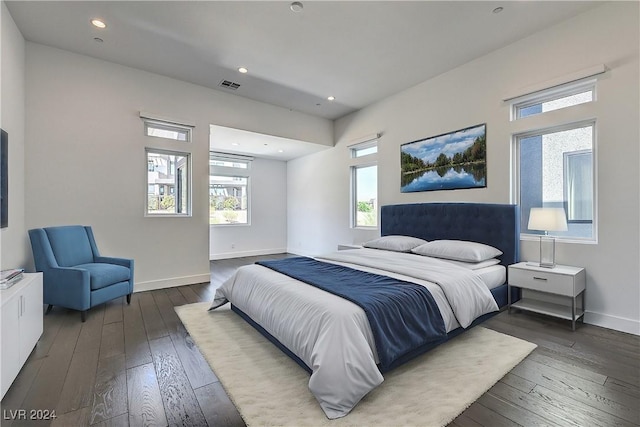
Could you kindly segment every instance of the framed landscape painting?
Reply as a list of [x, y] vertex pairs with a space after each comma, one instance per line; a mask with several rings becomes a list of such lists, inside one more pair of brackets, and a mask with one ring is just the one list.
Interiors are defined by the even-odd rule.
[[441, 135], [430, 137], [401, 145], [401, 193], [412, 192], [459, 189], [478, 188], [486, 187], [486, 124], [482, 124]]

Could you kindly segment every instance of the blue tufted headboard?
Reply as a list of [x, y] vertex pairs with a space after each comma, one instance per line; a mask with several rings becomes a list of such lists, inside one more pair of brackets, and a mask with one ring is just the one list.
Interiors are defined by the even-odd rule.
[[474, 241], [494, 246], [502, 251], [501, 264], [506, 266], [519, 261], [520, 228], [519, 209], [518, 205], [469, 203], [422, 203], [416, 204], [384, 205], [381, 209], [381, 235], [403, 235], [416, 237], [428, 240], [448, 239]]

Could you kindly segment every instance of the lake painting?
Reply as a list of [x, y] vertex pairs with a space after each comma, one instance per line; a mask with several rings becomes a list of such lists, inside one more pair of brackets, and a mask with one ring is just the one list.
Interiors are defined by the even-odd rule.
[[477, 188], [486, 187], [486, 123], [452, 132], [404, 144], [401, 147], [401, 192], [412, 192], [442, 190]]

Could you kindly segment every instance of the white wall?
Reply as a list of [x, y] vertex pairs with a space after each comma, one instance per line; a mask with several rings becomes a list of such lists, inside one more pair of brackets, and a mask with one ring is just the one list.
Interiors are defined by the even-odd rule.
[[25, 209], [24, 187], [25, 183], [25, 53], [25, 41], [15, 24], [4, 2], [1, 2], [1, 28], [0, 91], [0, 127], [8, 133], [9, 139], [8, 149], [9, 157], [8, 173], [9, 197], [8, 227], [0, 230], [0, 269], [23, 267], [28, 263], [30, 248], [24, 219]]
[[[103, 254], [134, 258], [136, 263], [136, 291], [154, 288], [209, 281], [208, 176], [209, 124], [215, 124], [328, 145], [332, 145], [332, 123], [326, 120], [138, 70], [30, 42], [26, 45], [26, 223], [29, 228], [77, 223], [92, 225], [99, 247]], [[148, 146], [192, 152], [193, 216], [189, 218], [151, 218], [143, 216], [146, 191], [146, 169], [145, 150]], [[161, 116], [187, 120], [196, 124], [192, 143], [182, 143], [144, 136], [139, 114], [141, 110]]]
[[[583, 266], [587, 268], [586, 321], [621, 330], [640, 334], [640, 285], [639, 180], [638, 165], [639, 157], [640, 77], [638, 57], [639, 11], [637, 2], [611, 2], [478, 59], [336, 121], [335, 148], [288, 162], [288, 247], [291, 252], [314, 254], [334, 250], [337, 243], [359, 243], [378, 234], [349, 228], [349, 163], [348, 142], [379, 131], [383, 135], [379, 142], [379, 204], [451, 201], [511, 203], [511, 136], [522, 125], [509, 122], [509, 106], [501, 100], [504, 96], [520, 88], [543, 82], [603, 63], [611, 69], [598, 81], [597, 102], [566, 111], [561, 110], [544, 116], [568, 122], [585, 115], [597, 118], [597, 143], [599, 244], [559, 244], [557, 258], [560, 263]], [[473, 125], [487, 122], [488, 160], [487, 188], [478, 189], [400, 194], [400, 144]], [[522, 259], [537, 258], [537, 242], [523, 241]], [[528, 122], [544, 129], [546, 118], [538, 118]]]
[[250, 225], [227, 225], [211, 226], [210, 239], [210, 259], [220, 259], [280, 253], [287, 252], [287, 196], [286, 192], [287, 178], [287, 162], [281, 161], [256, 158], [251, 163], [250, 202], [251, 218]]

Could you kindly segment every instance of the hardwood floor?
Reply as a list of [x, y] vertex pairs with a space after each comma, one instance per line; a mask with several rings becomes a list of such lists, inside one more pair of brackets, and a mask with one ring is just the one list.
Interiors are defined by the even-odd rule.
[[[60, 426], [139, 426], [244, 426], [244, 422], [173, 310], [174, 306], [211, 300], [216, 288], [239, 266], [253, 262], [259, 258], [251, 257], [211, 262], [211, 282], [134, 294], [130, 306], [122, 298], [89, 310], [86, 323], [80, 323], [80, 313], [58, 308], [44, 317], [44, 334], [2, 402], [1, 426], [43, 425]], [[573, 333], [569, 323], [531, 314], [503, 312], [486, 322], [483, 326], [536, 343], [537, 349], [450, 424], [455, 427], [479, 426], [638, 426], [640, 422], [640, 337], [580, 323]], [[49, 420], [25, 420], [31, 410], [55, 411], [57, 418]], [[281, 258], [286, 254], [260, 258]]]

